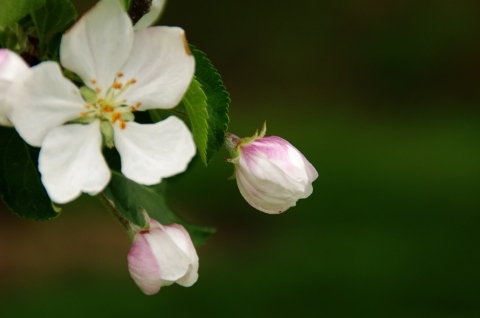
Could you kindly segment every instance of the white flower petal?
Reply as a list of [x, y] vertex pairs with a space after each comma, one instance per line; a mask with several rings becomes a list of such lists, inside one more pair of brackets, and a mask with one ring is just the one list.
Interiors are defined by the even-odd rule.
[[187, 287], [192, 286], [196, 282], [198, 278], [198, 274], [199, 260], [194, 246], [188, 233], [184, 227], [178, 224], [172, 224], [168, 226], [164, 226], [165, 230], [171, 239], [177, 246], [188, 258], [190, 262], [189, 268], [185, 275], [176, 281], [176, 283], [182, 286]]
[[19, 55], [14, 52], [10, 51], [6, 49], [0, 49], [0, 80], [12, 81], [20, 74], [28, 70], [30, 68], [27, 64]]
[[39, 170], [42, 176], [42, 182], [46, 189], [52, 201], [62, 204], [71, 201], [77, 197], [83, 192], [87, 193], [91, 195], [96, 195], [104, 189], [110, 180], [110, 171], [105, 161], [101, 152], [102, 139], [100, 131], [100, 122], [97, 120], [87, 125], [73, 124], [61, 126], [56, 128], [46, 135], [39, 156]]
[[132, 105], [141, 102], [140, 110], [145, 110], [153, 108], [171, 108], [176, 106], [180, 102], [189, 86], [194, 74], [195, 63], [194, 58], [188, 49], [185, 39], [184, 32], [181, 28], [175, 27], [165, 27], [153, 27], [135, 32], [134, 43], [132, 50], [128, 59], [122, 69], [125, 79], [135, 79], [137, 82], [127, 89], [123, 97], [127, 100], [127, 104]]
[[11, 84], [13, 80], [21, 78], [19, 77], [30, 69], [29, 67], [20, 56], [13, 52], [6, 49], [0, 49], [0, 125], [7, 126], [13, 126], [8, 117], [10, 110], [7, 106], [5, 101], [6, 93]]
[[150, 9], [150, 11], [141, 18], [137, 22], [134, 26], [134, 30], [138, 30], [147, 28], [148, 26], [152, 25], [159, 19], [162, 12], [165, 4], [165, 0], [153, 0]]
[[161, 279], [166, 281], [173, 282], [185, 275], [189, 267], [189, 260], [183, 252], [176, 245], [165, 230], [165, 228], [151, 228], [149, 232], [145, 232], [142, 234], [146, 239], [152, 251], [156, 258], [160, 268], [161, 274]]
[[178, 118], [171, 116], [165, 120], [154, 124], [140, 124], [133, 122], [128, 122], [124, 130], [114, 124], [114, 143], [121, 157], [122, 173], [128, 178], [138, 183], [148, 185], [152, 185], [160, 182], [162, 178], [169, 177], [184, 171], [196, 152], [195, 146], [192, 135], [185, 124]]
[[63, 76], [58, 64], [54, 62], [44, 62], [32, 68], [30, 72], [23, 74], [21, 79], [14, 81], [11, 86], [6, 97], [6, 104], [11, 110], [10, 119], [19, 133], [26, 142], [33, 146], [40, 147], [46, 134], [54, 128], [59, 126], [66, 122], [81, 117], [81, 112], [85, 110], [84, 106], [84, 102], [77, 87]]
[[63, 35], [60, 50], [60, 56], [62, 65], [68, 69], [76, 73], [84, 80], [85, 84], [93, 88], [98, 87], [104, 92], [113, 82], [116, 75], [126, 60], [130, 52], [133, 41], [133, 28], [130, 19], [118, 0], [101, 0], [89, 11], [68, 31]]
[[302, 192], [291, 192], [280, 185], [274, 182], [268, 180], [255, 178], [255, 176], [244, 170], [239, 166], [236, 167], [236, 176], [237, 184], [242, 195], [249, 204], [259, 210], [271, 214], [276, 214], [281, 213], [291, 207], [296, 205], [296, 201], [302, 196]]

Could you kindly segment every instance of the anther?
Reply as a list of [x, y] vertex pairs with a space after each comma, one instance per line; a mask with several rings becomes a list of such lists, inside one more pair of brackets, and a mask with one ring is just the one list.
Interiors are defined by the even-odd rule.
[[122, 115], [121, 113], [117, 112], [115, 113], [113, 113], [112, 118], [112, 123], [114, 123], [118, 120], [121, 119]]
[[119, 72], [115, 75], [120, 78], [123, 77], [123, 73], [121, 72]]
[[130, 107], [131, 110], [134, 111], [135, 111], [140, 107], [142, 103], [141, 102], [137, 102], [135, 105], [131, 106]]
[[102, 112], [106, 113], [108, 112], [112, 112], [114, 111], [114, 107], [110, 105], [104, 105], [102, 108]]
[[98, 82], [94, 79], [90, 79], [90, 83], [92, 84], [96, 84]]
[[123, 85], [121, 82], [114, 82], [112, 85], [113, 88], [116, 89], [121, 89]]

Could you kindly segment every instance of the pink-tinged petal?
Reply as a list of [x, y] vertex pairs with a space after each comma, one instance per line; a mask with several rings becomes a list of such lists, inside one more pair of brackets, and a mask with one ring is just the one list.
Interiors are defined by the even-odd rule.
[[159, 183], [163, 178], [172, 176], [186, 170], [188, 164], [195, 154], [196, 150], [192, 135], [185, 124], [178, 118], [172, 116], [164, 120], [154, 124], [140, 124], [133, 122], [128, 122], [123, 130], [118, 125], [114, 125], [114, 143], [121, 157], [122, 173], [128, 178], [140, 184], [151, 185]]
[[147, 28], [148, 26], [152, 25], [159, 19], [162, 12], [163, 12], [164, 6], [166, 1], [164, 0], [152, 0], [150, 11], [141, 18], [138, 21], [134, 26], [134, 30], [138, 30]]
[[123, 96], [129, 105], [140, 103], [139, 111], [155, 108], [173, 108], [180, 102], [189, 86], [194, 74], [195, 62], [185, 41], [184, 31], [177, 27], [153, 27], [135, 32], [134, 44], [128, 60], [121, 70], [126, 80], [135, 79], [136, 83], [130, 86]]
[[42, 181], [52, 201], [62, 204], [69, 202], [77, 197], [83, 192], [93, 195], [100, 193], [106, 186], [110, 179], [110, 171], [105, 161], [101, 152], [102, 139], [100, 131], [100, 122], [97, 120], [87, 125], [73, 124], [61, 126], [54, 129], [45, 137], [40, 151], [39, 160], [39, 170], [42, 176]]
[[8, 56], [8, 52], [10, 52], [6, 49], [0, 49], [0, 70], [2, 66], [2, 65], [7, 58]]
[[128, 260], [128, 267], [132, 278], [142, 291], [147, 295], [152, 295], [158, 293], [162, 284], [161, 279], [161, 270], [158, 262], [147, 239], [140, 233], [135, 236], [134, 241], [127, 258]]
[[0, 49], [0, 80], [12, 81], [16, 78], [21, 74], [27, 71], [29, 68], [28, 64], [16, 53], [6, 49]]
[[[304, 157], [298, 150], [287, 141], [277, 136], [270, 136], [268, 137], [260, 138], [249, 144], [242, 147], [243, 156], [249, 165], [251, 169], [257, 169], [261, 173], [262, 168], [255, 163], [256, 159], [261, 160], [265, 159], [268, 163], [276, 165], [280, 169], [286, 174], [298, 182], [306, 184], [308, 181], [308, 176], [305, 168]], [[272, 174], [269, 177], [276, 175]]]
[[54, 62], [44, 62], [32, 68], [30, 72], [24, 73], [20, 79], [13, 82], [9, 89], [6, 99], [6, 103], [11, 111], [9, 117], [18, 132], [26, 142], [33, 146], [40, 147], [45, 136], [50, 131], [66, 122], [80, 117], [84, 109], [84, 102], [77, 87], [63, 76], [58, 64]]
[[78, 20], [76, 24], [62, 36], [60, 51], [61, 64], [66, 68], [76, 73], [82, 78], [85, 83], [93, 89], [99, 88], [103, 95], [113, 82], [116, 75], [126, 60], [132, 47], [133, 39], [133, 28], [130, 19], [118, 0], [101, 0], [94, 7]]

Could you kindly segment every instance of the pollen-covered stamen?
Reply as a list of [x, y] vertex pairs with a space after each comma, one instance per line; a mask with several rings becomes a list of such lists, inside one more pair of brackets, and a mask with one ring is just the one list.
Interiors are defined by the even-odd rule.
[[112, 105], [106, 104], [107, 105], [103, 105], [101, 109], [101, 110], [103, 113], [107, 113], [114, 112], [115, 108]]
[[118, 120], [122, 118], [122, 113], [118, 112], [116, 112], [112, 114], [112, 118], [111, 119], [112, 123], [114, 123]]
[[120, 82], [115, 82], [112, 84], [112, 88], [117, 89], [121, 89], [123, 86], [124, 85]]
[[[133, 112], [137, 111], [143, 103], [135, 102], [134, 104], [128, 103], [126, 99], [120, 96], [131, 86], [137, 83], [137, 78], [131, 78], [125, 81], [123, 72], [118, 72], [111, 85], [103, 93], [99, 86], [94, 86], [94, 89], [84, 86], [80, 89], [84, 100], [85, 100], [84, 109], [80, 114], [78, 122], [85, 123], [89, 123], [96, 119], [100, 119], [104, 127], [102, 131], [107, 132], [108, 125], [118, 124], [121, 129], [125, 129], [128, 121], [134, 121], [134, 117]], [[93, 85], [97, 84], [96, 80], [92, 78], [89, 82]], [[106, 143], [111, 144], [110, 141]]]
[[141, 105], [142, 103], [140, 102], [138, 102], [134, 105], [130, 106], [130, 110], [133, 111], [139, 110], [138, 109]]

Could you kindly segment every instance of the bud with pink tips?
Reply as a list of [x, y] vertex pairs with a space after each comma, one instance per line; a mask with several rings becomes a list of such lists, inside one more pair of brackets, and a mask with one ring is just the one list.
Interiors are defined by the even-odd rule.
[[5, 49], [0, 49], [0, 125], [7, 126], [13, 126], [8, 118], [9, 109], [8, 111], [5, 101], [5, 97], [8, 89], [13, 80], [17, 78], [27, 71], [29, 67], [20, 56], [13, 52], [9, 50]]
[[135, 234], [133, 244], [128, 255], [128, 265], [131, 276], [140, 289], [147, 295], [152, 295], [158, 293], [161, 287], [173, 284], [174, 282], [184, 287], [188, 287], [194, 284], [198, 278], [198, 257], [193, 244], [188, 233], [183, 226], [177, 224], [163, 225], [151, 218], [149, 230], [143, 230]]
[[265, 123], [262, 131], [251, 137], [241, 139], [233, 134], [227, 133], [225, 144], [233, 158], [227, 160], [235, 165], [235, 177], [241, 194], [251, 206], [263, 212], [274, 214], [282, 213], [289, 208], [296, 205], [297, 200], [307, 198], [313, 191], [312, 182], [318, 177], [318, 173], [309, 161], [293, 146], [288, 141], [276, 136], [265, 136], [266, 127]]

